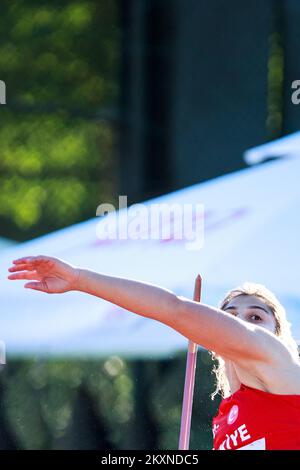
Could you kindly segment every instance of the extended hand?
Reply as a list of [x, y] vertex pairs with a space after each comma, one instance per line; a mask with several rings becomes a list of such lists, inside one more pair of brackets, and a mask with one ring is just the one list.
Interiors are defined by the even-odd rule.
[[63, 293], [72, 290], [76, 290], [80, 274], [80, 270], [75, 268], [68, 264], [56, 258], [44, 256], [35, 256], [31, 257], [25, 257], [13, 261], [13, 265], [8, 271], [15, 274], [9, 274], [8, 279], [13, 280], [25, 280], [36, 281], [26, 283], [24, 287], [48, 293]]

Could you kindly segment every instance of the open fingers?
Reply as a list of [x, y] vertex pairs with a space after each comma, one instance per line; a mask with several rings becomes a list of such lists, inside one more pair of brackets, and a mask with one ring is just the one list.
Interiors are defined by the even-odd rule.
[[32, 263], [37, 257], [23, 257], [15, 260], [13, 260], [13, 264], [17, 265], [22, 264]]
[[13, 266], [8, 269], [9, 272], [26, 271], [30, 271], [34, 270], [34, 268], [32, 264], [19, 264], [14, 266]]
[[10, 274], [8, 277], [9, 280], [38, 280], [40, 279], [36, 271], [23, 271], [18, 273]]
[[52, 266], [54, 263], [54, 259], [48, 256], [44, 256], [40, 255], [41, 256], [33, 256], [20, 258], [16, 260], [13, 261], [13, 265], [16, 267], [25, 266], [27, 267], [24, 269], [28, 269], [28, 267], [47, 266], [48, 268]]

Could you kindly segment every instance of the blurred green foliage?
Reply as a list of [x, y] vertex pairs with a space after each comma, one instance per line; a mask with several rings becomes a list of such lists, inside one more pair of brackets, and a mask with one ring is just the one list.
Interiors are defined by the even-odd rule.
[[112, 200], [116, 183], [116, 171], [114, 153], [116, 134], [114, 120], [117, 114], [119, 91], [119, 57], [120, 27], [117, 1], [86, 1], [4, 0], [0, 6], [0, 77], [5, 81], [7, 90], [7, 105], [0, 108], [0, 214], [1, 234], [17, 240], [25, 240], [94, 216], [98, 205], [103, 201]]
[[[2, 372], [1, 413], [2, 430], [10, 431], [10, 448], [37, 449], [177, 449], [179, 436], [185, 365], [185, 353], [167, 360], [145, 361], [125, 361], [116, 355], [103, 360], [74, 361], [56, 360], [52, 362], [36, 358], [31, 360], [10, 362]], [[213, 378], [211, 374], [211, 359], [207, 352], [199, 350], [198, 357], [191, 435], [190, 450], [212, 449], [211, 419], [216, 412], [217, 404], [209, 399], [213, 384]], [[1, 449], [3, 444], [0, 439]]]

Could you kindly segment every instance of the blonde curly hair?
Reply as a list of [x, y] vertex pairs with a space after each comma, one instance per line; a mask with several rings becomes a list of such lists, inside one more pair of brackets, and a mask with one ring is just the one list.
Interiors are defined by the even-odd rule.
[[[254, 295], [263, 301], [271, 310], [274, 316], [276, 324], [275, 333], [286, 345], [292, 353], [295, 358], [299, 359], [299, 355], [297, 343], [293, 338], [291, 332], [291, 323], [287, 321], [285, 309], [273, 293], [264, 286], [265, 285], [250, 282], [246, 282], [242, 285], [229, 291], [219, 305], [219, 309], [225, 309], [231, 300], [239, 296], [250, 295]], [[224, 398], [230, 395], [230, 389], [228, 380], [226, 375], [225, 364], [224, 360], [214, 352], [211, 352], [212, 357], [217, 363], [213, 369], [216, 379], [216, 390], [211, 394], [212, 401], [219, 392], [222, 398]]]

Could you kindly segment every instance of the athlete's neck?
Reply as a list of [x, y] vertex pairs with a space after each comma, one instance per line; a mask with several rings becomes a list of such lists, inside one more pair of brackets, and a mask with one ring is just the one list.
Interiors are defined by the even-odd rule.
[[230, 394], [232, 394], [236, 392], [241, 387], [241, 383], [236, 373], [236, 371], [231, 361], [225, 361], [225, 366], [226, 374], [229, 384], [230, 390]]

